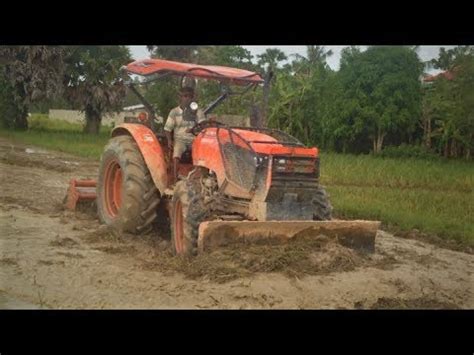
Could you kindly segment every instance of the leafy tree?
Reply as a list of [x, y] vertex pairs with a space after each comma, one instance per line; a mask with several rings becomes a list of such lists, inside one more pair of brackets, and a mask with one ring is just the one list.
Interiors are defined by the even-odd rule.
[[294, 135], [300, 139], [304, 139], [305, 129], [303, 124], [304, 120], [301, 100], [305, 90], [300, 81], [289, 73], [282, 73], [275, 82], [270, 97], [270, 102], [268, 116], [268, 122], [269, 126], [282, 130]]
[[425, 136], [425, 140], [434, 141], [434, 147], [438, 152], [446, 157], [455, 157], [463, 155], [470, 160], [473, 146], [474, 118], [474, 52], [472, 46], [460, 46], [447, 51], [441, 47], [439, 58], [432, 60], [438, 68], [446, 68], [454, 73], [451, 81], [441, 75], [433, 84], [425, 88], [425, 110], [429, 112], [430, 124], [434, 123], [432, 129], [428, 132], [429, 136]]
[[41, 100], [54, 98], [62, 92], [63, 59], [65, 55], [65, 48], [58, 46], [0, 46], [0, 61], [3, 65], [1, 69], [1, 75], [2, 107], [2, 117], [5, 126], [18, 129], [26, 130], [28, 127], [28, 123], [27, 119], [30, 105]]
[[355, 60], [356, 60], [361, 53], [360, 47], [356, 46], [350, 46], [342, 49], [341, 51], [340, 66], [340, 70], [345, 70], [347, 66], [352, 65], [354, 61]]
[[126, 88], [123, 83], [119, 78], [120, 74], [119, 69], [131, 60], [128, 47], [124, 46], [75, 46], [69, 48], [69, 54], [66, 59], [65, 92], [67, 99], [81, 110], [85, 112], [86, 123], [84, 129], [85, 133], [97, 134], [99, 133], [102, 116], [107, 113], [121, 111], [124, 98], [126, 94]]
[[333, 74], [326, 61], [332, 53], [319, 46], [307, 46], [307, 56], [295, 55], [296, 59], [288, 66], [278, 71], [278, 76], [275, 81], [271, 96], [269, 114], [269, 124], [289, 132], [308, 144], [316, 144], [320, 146], [328, 140], [324, 132], [329, 130], [326, 120], [330, 120], [330, 112], [332, 108], [331, 101], [336, 88], [334, 84]]
[[19, 107], [15, 103], [15, 97], [13, 94], [13, 89], [10, 82], [6, 77], [4, 73], [4, 69], [0, 67], [0, 118], [2, 126], [10, 129], [22, 127], [23, 125], [18, 123], [18, 119], [25, 120], [27, 125], [27, 121], [24, 117], [24, 109], [22, 105]]
[[438, 57], [431, 60], [431, 64], [434, 68], [438, 69], [447, 70], [453, 69], [456, 65], [460, 61], [465, 57], [474, 55], [474, 48], [471, 46], [459, 46], [447, 50], [443, 47], [441, 47]]
[[152, 58], [155, 58], [169, 60], [175, 60], [179, 61], [192, 62], [196, 59], [198, 52], [198, 46], [166, 46], [148, 45], [147, 48], [150, 53]]
[[205, 65], [214, 65], [227, 66], [251, 70], [256, 70], [257, 68], [253, 62], [252, 63], [253, 56], [250, 51], [238, 45], [228, 45], [224, 46], [205, 46], [199, 48], [197, 56], [197, 63]]
[[416, 129], [417, 120], [420, 114], [421, 95], [420, 78], [423, 66], [415, 52], [412, 48], [404, 47], [369, 47], [365, 52], [346, 57], [339, 74], [343, 88], [343, 96], [340, 102], [341, 108], [339, 120], [349, 124], [353, 130], [353, 134], [363, 134], [371, 139], [374, 153], [378, 153], [382, 150], [384, 139], [389, 133], [405, 131], [412, 132]]

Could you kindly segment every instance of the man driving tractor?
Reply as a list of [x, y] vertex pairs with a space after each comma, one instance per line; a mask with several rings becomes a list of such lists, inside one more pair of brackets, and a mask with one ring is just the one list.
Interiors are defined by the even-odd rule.
[[[194, 89], [191, 87], [181, 87], [179, 95], [179, 105], [171, 110], [166, 121], [164, 128], [168, 144], [168, 149], [173, 151], [173, 167], [174, 181], [177, 181], [177, 176], [178, 164], [182, 155], [186, 150], [191, 148], [194, 136], [191, 132], [191, 130], [196, 124], [206, 120], [206, 118], [202, 110], [195, 108], [192, 104], [195, 97]], [[170, 132], [174, 132], [173, 139]]]
[[[154, 229], [155, 222], [170, 227], [172, 249], [177, 255], [188, 256], [236, 241], [240, 243], [267, 240], [284, 241], [297, 236], [319, 236], [321, 232], [350, 247], [359, 247], [373, 253], [379, 221], [331, 221], [332, 207], [324, 187], [320, 183], [319, 148], [306, 146], [296, 138], [282, 131], [263, 127], [233, 126], [222, 123], [210, 117], [217, 106], [230, 97], [243, 94], [266, 83], [261, 75], [243, 69], [176, 62], [158, 59], [146, 59], [128, 64], [124, 69], [126, 75], [141, 75], [144, 84], [172, 75], [181, 79], [179, 105], [171, 111], [164, 127], [150, 127], [143, 122], [124, 123], [114, 128], [111, 138], [103, 150], [97, 181], [83, 180], [80, 186], [75, 179], [71, 181], [67, 204], [74, 205], [79, 199], [96, 199], [99, 221], [117, 230], [137, 234], [143, 234]], [[221, 94], [201, 112], [194, 101], [195, 95], [192, 81], [198, 79], [219, 81]], [[156, 118], [153, 107], [134, 86], [134, 81], [126, 79], [127, 83], [146, 108], [151, 118]], [[193, 160], [184, 159], [191, 144], [193, 149]], [[177, 169], [186, 177], [176, 182]], [[172, 157], [166, 155], [168, 147], [174, 150]], [[191, 84], [184, 83], [184, 77], [189, 77]], [[86, 190], [97, 185], [97, 192]], [[170, 133], [174, 131], [174, 142]]]

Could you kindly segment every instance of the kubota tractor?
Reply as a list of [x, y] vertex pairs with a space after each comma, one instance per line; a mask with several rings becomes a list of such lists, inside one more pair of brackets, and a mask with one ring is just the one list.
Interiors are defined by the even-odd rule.
[[[158, 127], [154, 109], [139, 92], [130, 79], [127, 86], [137, 95], [146, 109], [134, 122], [121, 124], [113, 129], [111, 138], [102, 155], [97, 186], [97, 204], [99, 217], [102, 222], [119, 230], [137, 234], [148, 231], [156, 220], [166, 221], [169, 214], [173, 250], [180, 255], [191, 255], [237, 240], [246, 242], [267, 239], [285, 240], [303, 234], [332, 234], [343, 244], [373, 250], [375, 235], [380, 222], [364, 221], [331, 221], [332, 208], [326, 192], [319, 182], [320, 171], [319, 150], [314, 147], [306, 147], [297, 139], [282, 131], [260, 127], [235, 127], [212, 119], [196, 125], [192, 132], [195, 136], [191, 151], [184, 153], [178, 166], [179, 180], [174, 182], [171, 154], [162, 127]], [[125, 74], [142, 76], [142, 85], [170, 75], [203, 80], [216, 80], [221, 84], [222, 94], [203, 111], [207, 116], [221, 101], [237, 93], [231, 88], [242, 87], [241, 93], [265, 83], [259, 74], [239, 69], [215, 66], [206, 66], [153, 59], [135, 61], [123, 68]], [[190, 105], [189, 114], [197, 108], [195, 103]]]

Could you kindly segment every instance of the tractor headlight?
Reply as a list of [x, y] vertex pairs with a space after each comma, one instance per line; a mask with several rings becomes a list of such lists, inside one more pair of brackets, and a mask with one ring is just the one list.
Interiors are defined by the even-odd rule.
[[262, 164], [264, 160], [264, 158], [260, 156], [254, 156], [254, 160], [257, 167], [258, 166]]
[[279, 172], [283, 172], [286, 171], [287, 167], [286, 168], [287, 160], [285, 159], [279, 158], [275, 158], [274, 161], [274, 167], [275, 171]]

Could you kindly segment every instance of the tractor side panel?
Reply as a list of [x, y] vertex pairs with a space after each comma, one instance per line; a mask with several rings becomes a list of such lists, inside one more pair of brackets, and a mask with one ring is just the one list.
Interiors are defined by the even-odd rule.
[[[242, 188], [242, 184], [237, 184], [233, 181], [234, 176], [227, 176], [226, 166], [221, 151], [222, 147], [219, 143], [216, 136], [218, 132], [213, 128], [205, 130], [194, 139], [192, 150], [193, 162], [195, 166], [201, 166], [213, 171], [216, 174], [218, 185], [223, 193], [235, 197], [251, 199], [251, 194], [248, 189]], [[238, 160], [238, 157], [231, 154], [226, 155]], [[220, 131], [221, 137], [225, 135], [226, 131]], [[245, 168], [244, 171], [239, 171], [237, 175], [246, 173]]]
[[168, 184], [168, 180], [167, 167], [164, 152], [158, 140], [153, 132], [146, 126], [138, 124], [122, 124], [113, 129], [112, 133], [112, 137], [123, 135], [131, 135], [137, 144], [149, 170], [153, 180], [160, 193], [163, 194]]
[[193, 161], [194, 165], [204, 167], [215, 172], [219, 186], [221, 186], [226, 178], [224, 165], [222, 161], [219, 145], [216, 139], [216, 129], [206, 129], [196, 137], [193, 143], [192, 150]]

